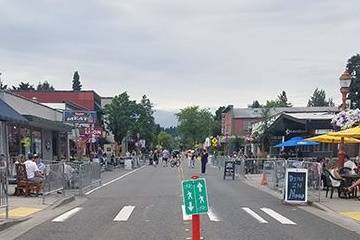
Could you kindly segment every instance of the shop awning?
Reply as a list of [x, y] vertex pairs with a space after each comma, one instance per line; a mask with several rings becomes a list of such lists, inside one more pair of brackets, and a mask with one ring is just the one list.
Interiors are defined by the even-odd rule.
[[0, 98], [0, 120], [5, 121], [7, 121], [22, 124], [27, 124], [28, 122], [26, 118], [25, 118], [6, 103], [2, 100]]
[[59, 121], [53, 121], [35, 116], [31, 115], [22, 115], [28, 120], [28, 124], [33, 127], [38, 128], [52, 130], [52, 131], [67, 132], [71, 131], [73, 128], [71, 125], [65, 124]]

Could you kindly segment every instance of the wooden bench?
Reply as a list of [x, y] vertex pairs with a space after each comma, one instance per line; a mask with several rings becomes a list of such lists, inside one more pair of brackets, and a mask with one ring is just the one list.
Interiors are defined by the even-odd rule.
[[26, 168], [25, 164], [23, 164], [19, 163], [15, 165], [17, 177], [16, 176], [17, 182], [17, 186], [16, 186], [14, 195], [17, 196], [26, 196], [26, 197], [30, 195], [30, 193], [34, 192], [38, 195], [41, 189], [41, 183], [35, 183], [28, 180], [27, 175]]

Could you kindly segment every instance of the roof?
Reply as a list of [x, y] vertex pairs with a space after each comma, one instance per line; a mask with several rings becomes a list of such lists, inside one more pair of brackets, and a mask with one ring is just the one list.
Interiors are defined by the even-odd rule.
[[285, 115], [298, 119], [303, 120], [331, 120], [335, 115], [335, 113], [323, 112], [308, 112], [306, 113], [285, 113]]
[[11, 121], [17, 123], [26, 123], [28, 122], [26, 118], [25, 118], [6, 103], [2, 100], [0, 98], [0, 120], [5, 121]]
[[15, 94], [31, 100], [35, 100], [42, 103], [62, 103], [65, 101], [70, 101], [74, 104], [77, 104], [77, 106], [83, 108], [81, 109], [94, 110], [101, 109], [100, 102], [101, 102], [101, 98], [96, 92], [92, 90], [86, 91], [41, 91], [29, 90], [11, 90], [11, 92]]
[[[272, 108], [271, 111], [271, 115], [276, 115], [282, 113], [303, 113], [330, 112], [334, 113], [339, 111], [337, 107], [285, 107], [283, 108]], [[260, 108], [233, 108], [232, 111], [233, 118], [262, 118], [262, 109]]]
[[31, 115], [22, 115], [29, 121], [29, 125], [36, 128], [48, 129], [50, 130], [62, 132], [68, 132], [72, 130], [73, 128], [71, 125], [62, 123], [63, 122], [57, 121], [53, 121], [39, 117]]

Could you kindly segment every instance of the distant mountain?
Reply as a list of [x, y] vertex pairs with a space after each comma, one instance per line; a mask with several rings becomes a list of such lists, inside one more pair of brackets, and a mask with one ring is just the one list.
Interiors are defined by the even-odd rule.
[[155, 110], [154, 116], [156, 124], [160, 124], [161, 127], [165, 127], [165, 128], [173, 126], [177, 126], [177, 122], [176, 113], [175, 111], [158, 110]]

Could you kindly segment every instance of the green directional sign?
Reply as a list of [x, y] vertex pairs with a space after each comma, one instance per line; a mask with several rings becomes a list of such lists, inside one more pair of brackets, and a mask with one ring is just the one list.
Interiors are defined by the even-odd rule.
[[197, 178], [199, 179], [187, 180], [182, 181], [183, 202], [185, 207], [185, 211], [187, 215], [189, 215], [204, 214], [208, 212], [208, 200], [206, 182], [204, 178]]

